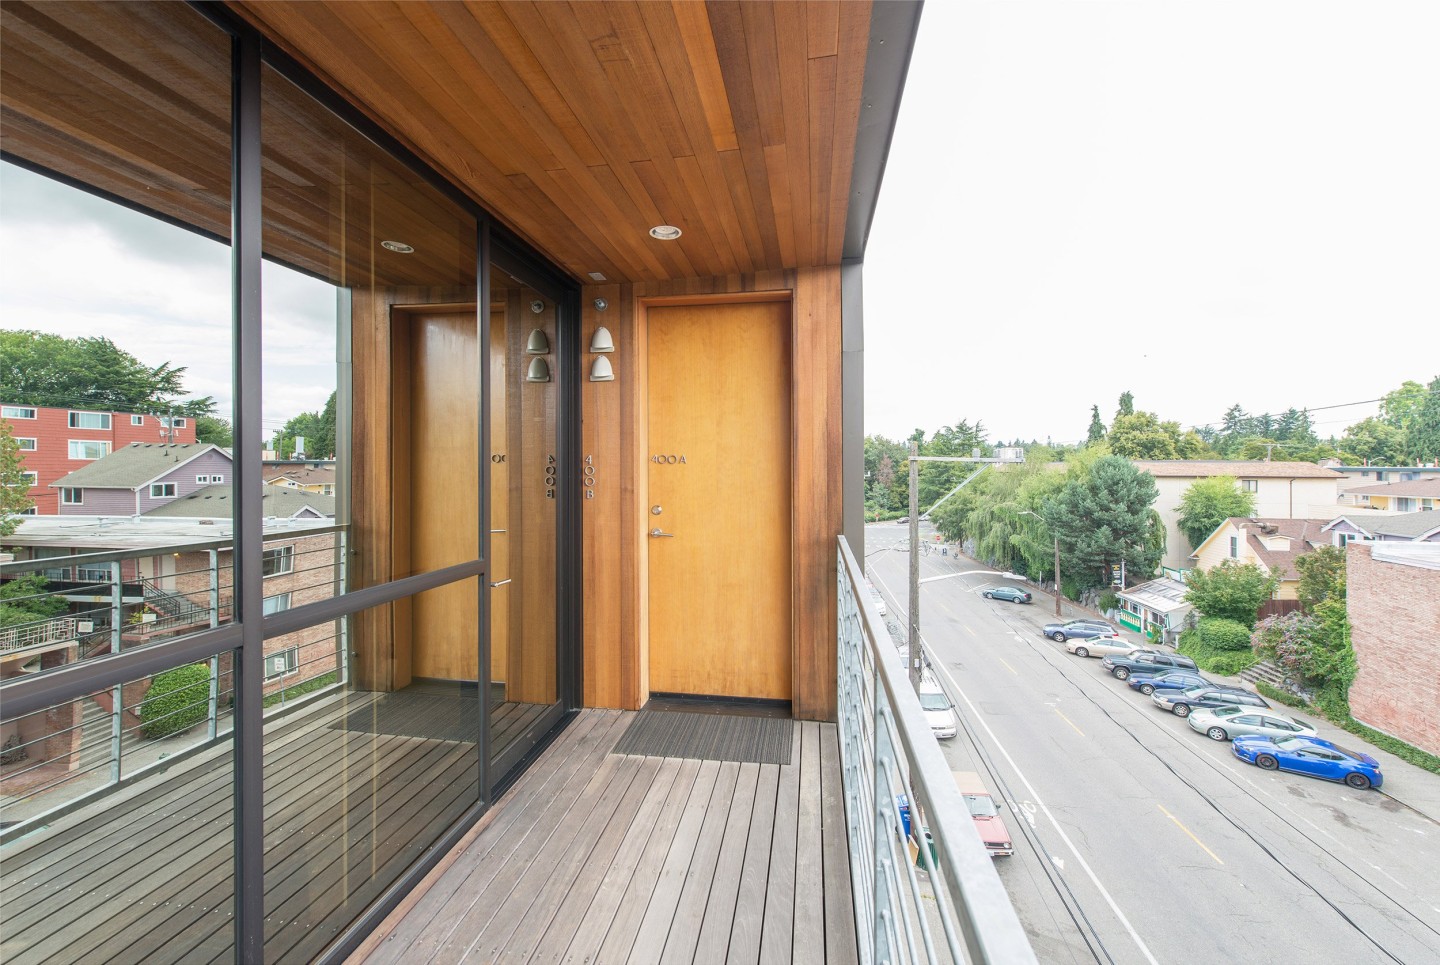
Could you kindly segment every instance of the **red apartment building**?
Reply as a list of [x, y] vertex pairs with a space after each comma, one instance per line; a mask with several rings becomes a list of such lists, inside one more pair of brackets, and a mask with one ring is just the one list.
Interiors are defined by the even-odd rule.
[[193, 443], [197, 441], [194, 419], [187, 417], [171, 417], [136, 413], [4, 404], [0, 409], [0, 416], [8, 422], [20, 448], [25, 471], [30, 481], [29, 494], [34, 503], [33, 515], [59, 515], [62, 491], [50, 487], [60, 478], [115, 450], [134, 442], [154, 442]]

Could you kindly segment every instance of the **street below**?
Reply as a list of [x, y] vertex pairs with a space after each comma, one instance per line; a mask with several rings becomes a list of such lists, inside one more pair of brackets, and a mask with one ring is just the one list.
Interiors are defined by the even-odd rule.
[[[1054, 619], [1051, 597], [1037, 593], [1029, 606], [986, 599], [980, 594], [1003, 579], [979, 574], [923, 582], [920, 592], [921, 636], [930, 664], [955, 703], [961, 726], [956, 738], [939, 742], [953, 770], [978, 771], [1003, 806], [1017, 853], [995, 861], [1041, 962], [1174, 962], [1196, 960], [1269, 963], [1440, 962], [1440, 822], [1380, 791], [1363, 791], [1295, 774], [1263, 771], [1234, 757], [1228, 742], [1211, 741], [1103, 671], [1099, 659], [1075, 657], [1039, 630]], [[866, 532], [866, 573], [887, 602], [892, 638], [903, 641], [906, 624], [908, 540], [904, 527], [873, 523]], [[920, 558], [921, 580], [984, 568], [931, 542]], [[1325, 722], [1300, 714], [1320, 727], [1320, 735], [1363, 751], [1369, 747]], [[1385, 778], [1440, 782], [1440, 777], [1408, 766], [1405, 774]], [[1065, 620], [1091, 615], [1066, 605]]]

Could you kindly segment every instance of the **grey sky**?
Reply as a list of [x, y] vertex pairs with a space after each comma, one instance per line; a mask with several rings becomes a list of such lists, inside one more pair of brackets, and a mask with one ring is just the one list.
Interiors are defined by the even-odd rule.
[[[1083, 439], [1094, 402], [1108, 422], [1124, 389], [1134, 391], [1137, 406], [1189, 425], [1214, 422], [1236, 401], [1255, 412], [1374, 399], [1407, 379], [1426, 382], [1440, 374], [1440, 122], [1440, 3], [1070, 2], [927, 3], [866, 258], [866, 430], [893, 437], [981, 418], [994, 438]], [[1315, 413], [1322, 436], [1374, 412], [1374, 405]]]

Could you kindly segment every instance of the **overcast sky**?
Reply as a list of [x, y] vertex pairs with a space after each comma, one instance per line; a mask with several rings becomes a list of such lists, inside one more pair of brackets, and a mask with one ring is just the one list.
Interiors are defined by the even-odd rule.
[[[992, 438], [1082, 439], [1095, 402], [1108, 423], [1122, 390], [1133, 391], [1137, 406], [1188, 426], [1214, 422], [1236, 401], [1252, 412], [1372, 400], [1409, 379], [1428, 383], [1440, 369], [1440, 2], [938, 2], [925, 6], [867, 255], [865, 278], [866, 431], [896, 438], [960, 421], [982, 419]], [[1317, 431], [1326, 436], [1375, 411], [1373, 405], [1316, 412]]]

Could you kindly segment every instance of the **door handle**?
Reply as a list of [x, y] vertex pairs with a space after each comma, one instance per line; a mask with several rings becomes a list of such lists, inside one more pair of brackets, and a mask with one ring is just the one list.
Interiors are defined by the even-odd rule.
[[496, 582], [490, 582], [489, 585], [492, 588], [497, 588], [505, 585], [511, 583], [513, 578], [509, 578]]
[[675, 534], [663, 532], [660, 528], [656, 527], [650, 531], [649, 536], [653, 538], [658, 538], [663, 537], [670, 538], [674, 538]]

